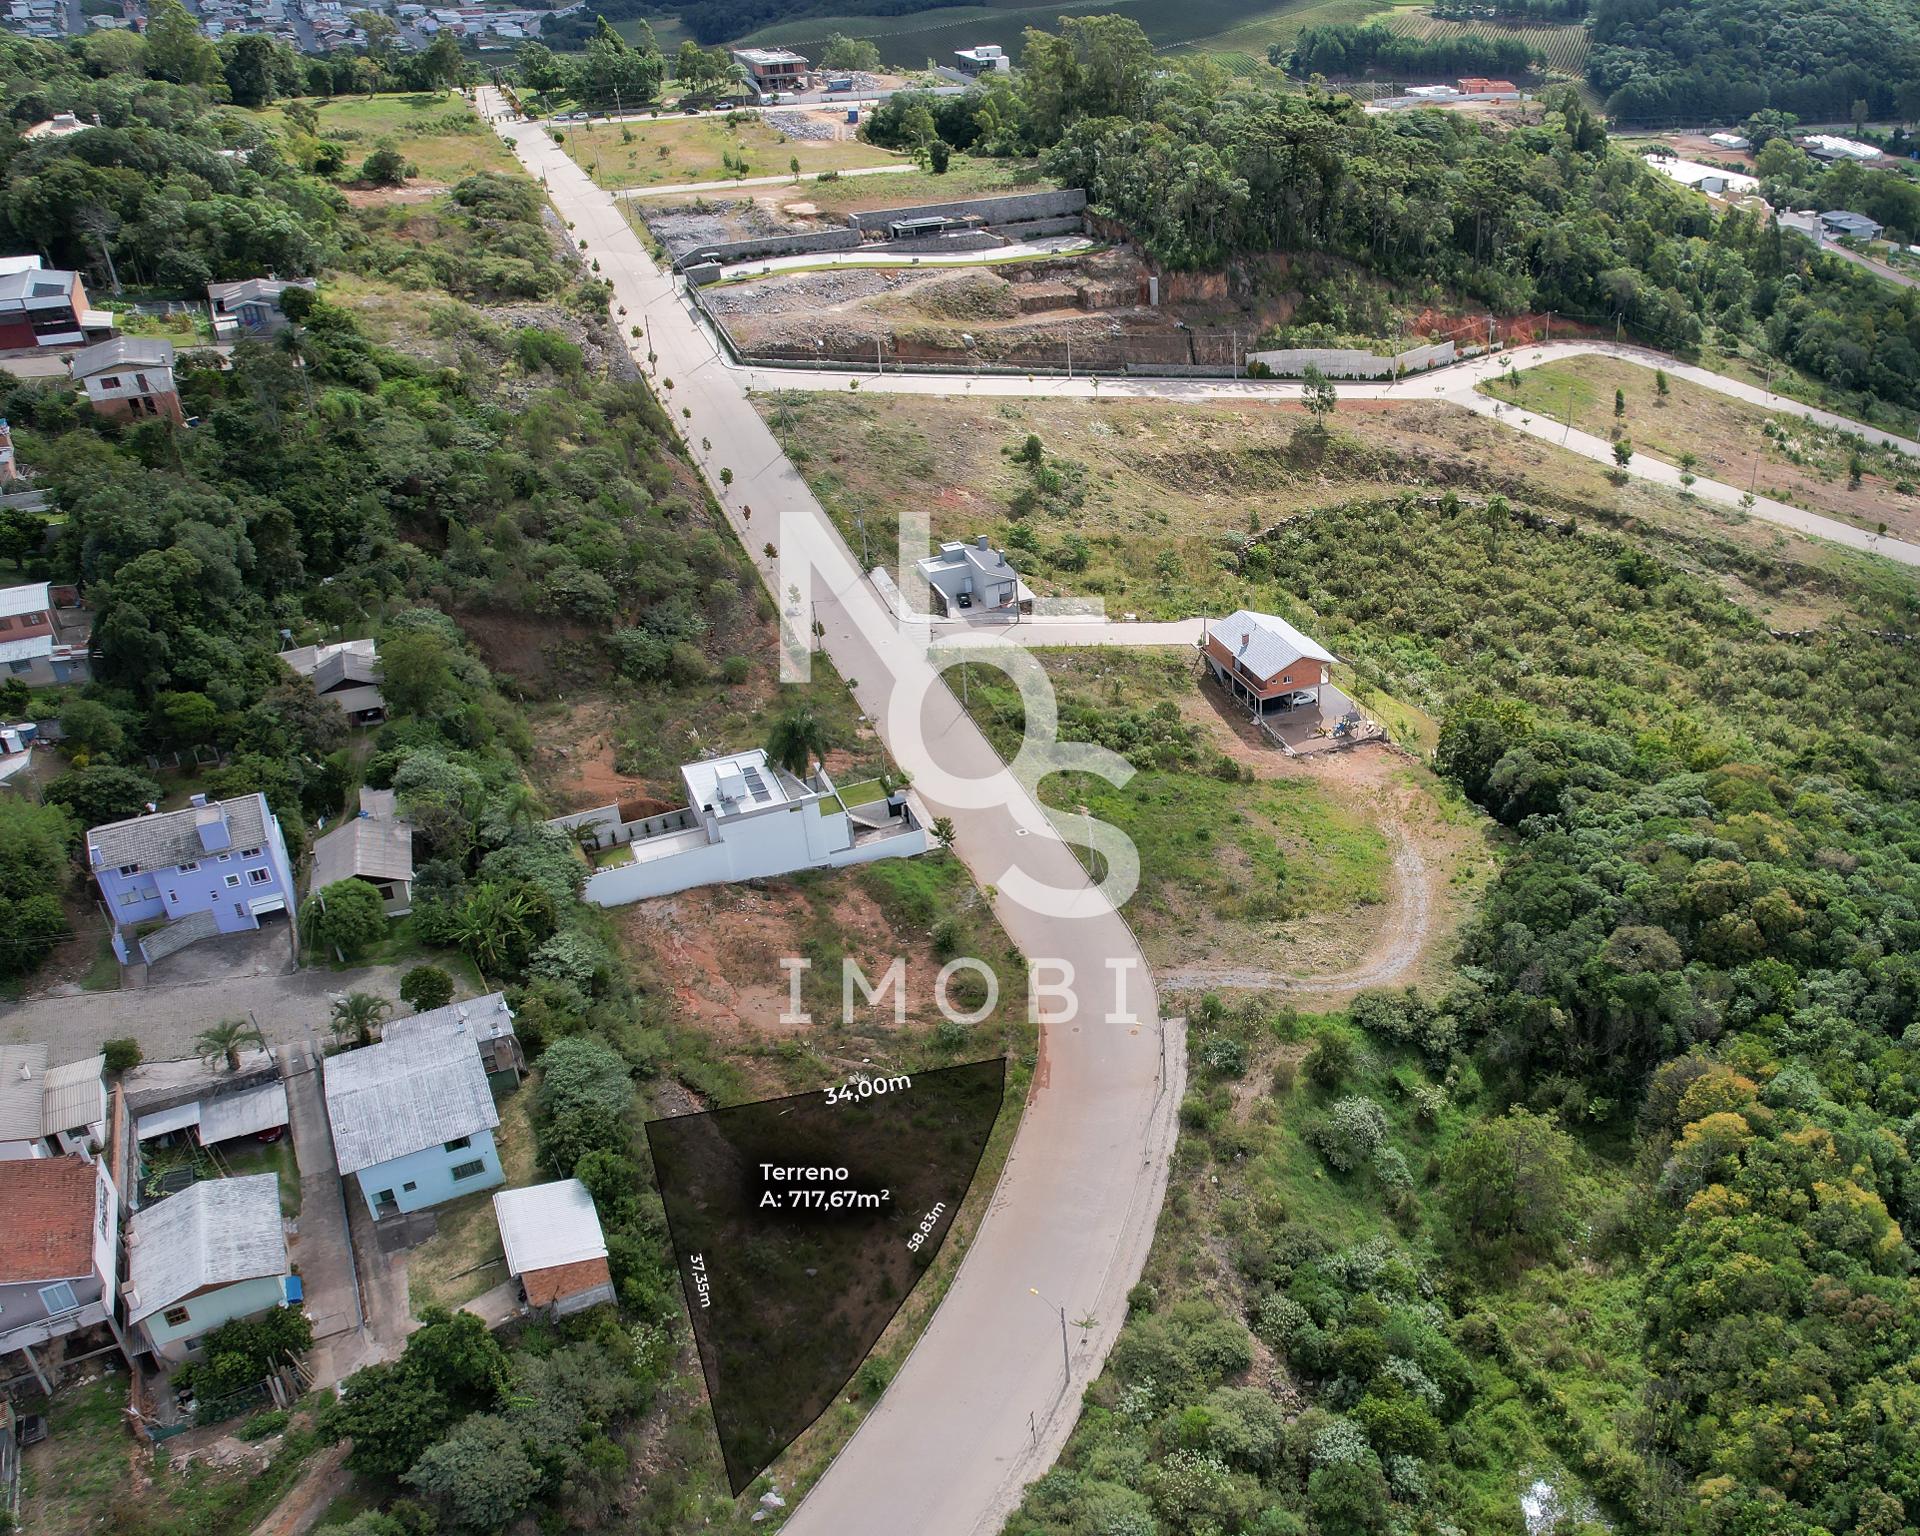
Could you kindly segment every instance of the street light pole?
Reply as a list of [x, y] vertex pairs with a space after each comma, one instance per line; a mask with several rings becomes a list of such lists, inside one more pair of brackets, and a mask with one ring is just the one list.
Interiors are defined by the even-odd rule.
[[1038, 1297], [1051, 1308], [1057, 1308], [1060, 1322], [1063, 1354], [1063, 1367], [1068, 1383], [1071, 1378], [1070, 1352], [1068, 1342], [1067, 1322], [1064, 1305], [1056, 1303], [1047, 1298], [1035, 1288], [1030, 1288], [1030, 1293]]

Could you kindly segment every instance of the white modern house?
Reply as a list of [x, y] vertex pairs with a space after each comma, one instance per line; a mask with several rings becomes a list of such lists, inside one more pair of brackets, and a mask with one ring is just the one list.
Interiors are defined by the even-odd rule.
[[937, 553], [916, 562], [916, 569], [928, 585], [932, 609], [937, 615], [962, 619], [1008, 619], [1033, 611], [1033, 595], [1002, 551], [994, 549], [985, 534], [970, 543], [945, 542]]
[[1758, 179], [1750, 175], [1698, 162], [1660, 155], [1647, 155], [1644, 162], [1670, 179], [1710, 196], [1731, 197], [1745, 196], [1756, 191], [1759, 185]]
[[762, 749], [686, 764], [680, 769], [688, 804], [674, 811], [627, 821], [616, 804], [558, 818], [548, 823], [572, 831], [597, 867], [583, 891], [586, 901], [610, 907], [708, 884], [779, 876], [807, 869], [840, 867], [926, 851], [927, 832], [909, 806], [904, 790], [890, 791], [878, 779], [838, 790], [822, 767], [803, 780], [772, 763]]

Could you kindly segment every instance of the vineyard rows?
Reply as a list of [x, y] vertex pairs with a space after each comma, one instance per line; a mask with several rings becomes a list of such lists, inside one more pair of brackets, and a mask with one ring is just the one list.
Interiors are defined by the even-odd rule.
[[1584, 26], [1526, 26], [1483, 21], [1462, 22], [1439, 19], [1420, 11], [1397, 11], [1383, 22], [1391, 31], [1424, 40], [1463, 34], [1490, 38], [1519, 37], [1538, 56], [1544, 59], [1549, 72], [1574, 77], [1583, 74], [1592, 38]]

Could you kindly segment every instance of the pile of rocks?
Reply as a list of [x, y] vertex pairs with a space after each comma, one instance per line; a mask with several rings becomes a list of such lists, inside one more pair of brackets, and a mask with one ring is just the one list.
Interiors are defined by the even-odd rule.
[[826, 118], [813, 114], [794, 111], [769, 111], [764, 115], [768, 127], [792, 139], [810, 142], [826, 142], [836, 139], [836, 125]]

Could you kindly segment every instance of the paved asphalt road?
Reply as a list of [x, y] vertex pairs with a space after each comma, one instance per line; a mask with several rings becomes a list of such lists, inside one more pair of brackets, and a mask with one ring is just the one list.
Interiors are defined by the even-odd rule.
[[[545, 134], [502, 123], [525, 167], [542, 181], [633, 324], [644, 315], [663, 393], [688, 442], [717, 444], [702, 466], [750, 552], [778, 537], [789, 567], [802, 558], [814, 571], [814, 609], [824, 646], [932, 814], [952, 816], [957, 850], [980, 883], [997, 888], [996, 912], [1016, 946], [1049, 977], [1053, 960], [1072, 966], [1078, 1011], [1042, 1004], [1043, 1055], [1022, 1125], [989, 1211], [942, 1306], [880, 1403], [785, 1525], [791, 1536], [979, 1536], [998, 1530], [1025, 1485], [1051, 1465], [1126, 1314], [1126, 1294], [1142, 1268], [1161, 1203], [1184, 1074], [1182, 1033], [1162, 1026], [1148, 968], [1133, 936], [1030, 794], [999, 759], [932, 668], [923, 646], [903, 635], [804, 482], [781, 453], [736, 375], [724, 367], [669, 275], [655, 267], [616, 205]], [[1070, 1371], [1063, 1368], [1060, 1306], [1070, 1321], [1094, 1320], [1072, 1333]], [[773, 593], [783, 593], [781, 563], [754, 556]], [[479, 109], [491, 119], [505, 104], [484, 87]], [[717, 483], [722, 464], [734, 473], [730, 489]]]
[[[1649, 350], [1612, 342], [1572, 341], [1521, 347], [1390, 383], [1342, 383], [1335, 386], [1340, 399], [1404, 402], [1438, 398], [1612, 467], [1612, 443], [1547, 417], [1524, 412], [1477, 391], [1477, 386], [1504, 373], [1509, 360], [1522, 369], [1587, 355], [1617, 358], [1773, 411], [1845, 430], [1920, 458], [1920, 443], [1787, 398]], [[1305, 387], [1295, 381], [1086, 377], [892, 373], [858, 375], [862, 392], [1132, 400], [1159, 399], [1179, 402], [1300, 400]], [[1920, 566], [1920, 545], [1892, 538], [1764, 497], [1756, 497], [1750, 516], [1908, 565]], [[718, 365], [744, 376], [751, 390], [844, 391], [850, 378], [846, 370], [757, 368], [727, 362]], [[1627, 471], [1631, 477], [1680, 488], [1679, 468], [1637, 453]], [[1740, 506], [1745, 489], [1700, 477], [1690, 489], [1698, 499], [1729, 507]]]

